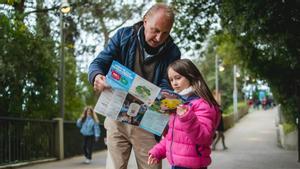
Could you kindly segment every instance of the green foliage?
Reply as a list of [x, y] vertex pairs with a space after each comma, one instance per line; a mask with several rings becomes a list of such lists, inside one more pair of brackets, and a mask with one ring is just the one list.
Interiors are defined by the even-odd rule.
[[[248, 107], [247, 103], [243, 102], [238, 102], [237, 107], [238, 111], [244, 110], [248, 109]], [[226, 115], [224, 116], [232, 114], [234, 110], [233, 108], [233, 104], [232, 104], [226, 108], [223, 112], [223, 115]]]
[[233, 105], [232, 104], [226, 108], [223, 112], [223, 114], [224, 116], [229, 115], [233, 113]]
[[27, 28], [24, 23], [1, 14], [0, 15], [0, 44], [1, 48], [0, 53], [0, 70], [1, 74], [0, 79], [1, 86], [0, 91], [0, 108], [1, 115], [8, 116], [49, 118], [56, 115], [55, 93], [56, 89], [56, 67], [57, 63], [55, 59], [53, 49], [55, 44], [50, 39], [46, 38], [41, 39], [41, 38], [32, 34]]
[[[215, 58], [217, 54], [220, 60], [219, 64], [223, 65], [225, 69], [221, 73], [219, 70], [218, 74], [219, 90], [221, 93], [221, 108], [225, 110], [228, 106], [232, 104], [233, 100], [233, 65], [232, 67], [233, 62], [231, 57], [228, 57], [229, 55], [226, 49], [223, 52], [222, 46], [226, 46], [225, 42], [222, 41], [223, 44], [218, 44], [216, 43], [220, 43], [218, 39], [222, 39], [217, 35], [210, 38], [208, 42], [207, 47], [203, 54], [204, 57], [198, 60], [197, 62], [199, 69], [205, 78], [206, 81], [212, 92], [216, 88], [215, 85]], [[243, 99], [243, 94], [241, 90], [240, 90], [242, 86], [243, 83], [241, 78], [238, 78], [237, 80], [238, 96], [239, 100]], [[232, 50], [227, 50], [230, 51]]]
[[76, 64], [75, 57], [74, 57], [70, 55], [65, 55], [65, 104], [65, 111], [66, 109], [65, 115], [65, 119], [72, 120], [77, 119], [80, 115], [85, 105], [83, 101], [81, 88], [82, 87], [77, 84], [77, 74], [79, 74], [80, 73], [76, 71]]
[[282, 104], [284, 114], [290, 122], [295, 123], [295, 119], [300, 109], [300, 78], [299, 74], [300, 70], [300, 49], [299, 42], [300, 38], [298, 29], [300, 16], [300, 5], [299, 1], [292, 0], [290, 1], [245, 1], [247, 0], [237, 1], [230, 0], [220, 2], [220, 13], [223, 28], [235, 37], [236, 44], [241, 53], [242, 54], [238, 57], [246, 69], [251, 70], [252, 74], [262, 79], [265, 79], [270, 86], [276, 100]]
[[187, 50], [196, 49], [200, 49], [204, 40], [206, 39], [207, 35], [210, 31], [213, 26], [212, 24], [217, 22], [218, 17], [216, 15], [217, 10], [216, 5], [217, 1], [211, 0], [184, 0], [186, 1], [178, 0], [173, 0], [171, 4], [172, 4], [176, 12], [176, 19], [175, 24], [173, 29], [177, 36], [178, 44]]
[[244, 109], [242, 110], [248, 109], [248, 106], [246, 102], [242, 101], [237, 103], [239, 104], [237, 105], [239, 110], [241, 110]]
[[[47, 119], [59, 116], [58, 105], [58, 87], [59, 77], [58, 73], [60, 60], [59, 53], [62, 43], [58, 44], [60, 32], [52, 28], [60, 25], [54, 25], [54, 21], [60, 12], [57, 11], [60, 1], [51, 2], [54, 6], [46, 8], [43, 0], [31, 1], [10, 0], [4, 2], [5, 6], [1, 6], [0, 17], [0, 73], [0, 116], [9, 116], [33, 118], [42, 118]], [[146, 2], [139, 5], [131, 3], [115, 1], [87, 1], [82, 0], [72, 2], [72, 9], [71, 13], [64, 15], [63, 20], [65, 24], [62, 29], [64, 42], [63, 44], [65, 61], [65, 119], [70, 120], [74, 120], [79, 116], [86, 105], [95, 105], [97, 98], [92, 87], [88, 82], [87, 74], [80, 72], [77, 67], [75, 55], [80, 55], [88, 53], [94, 54], [95, 45], [85, 44], [86, 40], [81, 39], [80, 32], [84, 30], [92, 34], [98, 34], [103, 33], [100, 41], [107, 42], [110, 33], [122, 25], [136, 13], [141, 13]], [[36, 19], [34, 23], [32, 22], [25, 24], [25, 20], [29, 13], [36, 15]], [[79, 48], [75, 50], [75, 41], [79, 43]], [[30, 11], [26, 12], [26, 8], [30, 8]], [[111, 23], [117, 23], [113, 26]]]
[[297, 126], [293, 123], [283, 123], [283, 128], [284, 134], [287, 134], [292, 132], [296, 130]]
[[224, 63], [230, 65], [237, 64], [244, 69], [254, 78], [265, 80], [270, 87], [276, 101], [282, 105], [285, 115], [290, 122], [295, 123], [297, 115], [300, 111], [300, 47], [299, 43], [300, 39], [299, 32], [300, 22], [300, 2], [296, 0], [282, 1], [272, 1], [268, 0], [262, 1], [233, 0], [219, 1], [199, 1], [195, 2], [191, 0], [185, 1], [173, 1], [175, 9], [179, 11], [177, 20], [179, 20], [174, 29], [183, 45], [188, 51], [194, 43], [196, 47], [202, 42], [208, 34], [211, 27], [210, 23], [215, 23], [219, 16], [221, 25], [220, 29], [217, 33], [217, 37], [215, 40], [217, 53], [224, 59]]

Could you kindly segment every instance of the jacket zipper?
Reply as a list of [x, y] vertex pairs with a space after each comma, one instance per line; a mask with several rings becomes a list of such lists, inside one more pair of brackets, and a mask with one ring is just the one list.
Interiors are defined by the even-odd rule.
[[173, 121], [173, 125], [171, 139], [170, 150], [171, 164], [175, 164], [174, 163], [172, 152], [173, 139], [174, 133], [174, 129], [175, 125], [174, 127], [176, 116], [176, 114]]

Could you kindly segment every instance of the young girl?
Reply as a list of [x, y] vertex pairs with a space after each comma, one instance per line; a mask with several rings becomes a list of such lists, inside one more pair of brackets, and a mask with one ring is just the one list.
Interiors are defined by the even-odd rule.
[[183, 96], [187, 101], [183, 104], [177, 107], [176, 112], [172, 113], [170, 117], [168, 131], [165, 137], [149, 151], [148, 164], [156, 164], [166, 156], [173, 169], [206, 169], [211, 162], [210, 154], [211, 150], [210, 146], [212, 143], [214, 133], [220, 119], [219, 106], [209, 89], [197, 67], [188, 59], [181, 59], [183, 60], [178, 60], [169, 65], [168, 70], [168, 77], [171, 85], [175, 92]]
[[81, 128], [80, 131], [83, 136], [84, 136], [83, 149], [86, 159], [84, 162], [84, 163], [88, 164], [91, 162], [92, 156], [92, 152], [94, 141], [98, 141], [100, 136], [99, 120], [98, 119], [96, 114], [90, 106], [86, 106], [81, 116], [77, 121], [77, 127]]

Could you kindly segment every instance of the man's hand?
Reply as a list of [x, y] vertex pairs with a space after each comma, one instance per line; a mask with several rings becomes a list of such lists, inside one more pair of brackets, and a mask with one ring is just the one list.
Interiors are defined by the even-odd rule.
[[96, 76], [94, 80], [94, 90], [99, 93], [103, 91], [105, 88], [109, 88], [109, 87], [106, 83], [105, 76], [100, 74], [96, 75]]

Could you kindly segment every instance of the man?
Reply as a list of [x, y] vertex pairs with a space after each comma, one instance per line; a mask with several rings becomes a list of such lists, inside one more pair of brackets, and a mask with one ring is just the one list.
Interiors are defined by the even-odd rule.
[[[94, 85], [94, 90], [100, 92], [108, 87], [105, 81], [105, 77], [114, 59], [129, 68], [142, 77], [163, 88], [170, 88], [167, 79], [166, 69], [171, 62], [180, 58], [181, 54], [178, 47], [174, 44], [172, 39], [169, 35], [174, 21], [174, 13], [170, 7], [162, 3], [158, 3], [151, 7], [144, 16], [142, 21], [130, 27], [120, 28], [114, 36], [110, 40], [104, 50], [100, 52], [90, 65], [89, 70], [89, 82]], [[136, 126], [122, 123], [112, 119], [106, 118], [104, 124], [107, 131], [107, 145], [115, 169], [126, 169], [129, 158], [130, 157], [131, 149], [134, 151], [139, 169], [153, 168], [154, 169], [161, 168], [161, 164], [149, 166], [147, 163], [148, 156], [148, 152], [156, 143], [154, 135]]]

